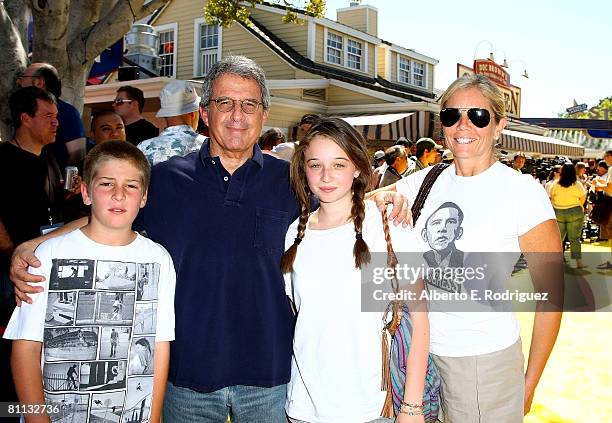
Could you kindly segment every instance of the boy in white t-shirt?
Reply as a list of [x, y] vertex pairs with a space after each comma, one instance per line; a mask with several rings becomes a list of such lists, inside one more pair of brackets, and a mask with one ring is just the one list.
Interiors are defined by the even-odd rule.
[[[5, 333], [5, 338], [14, 340], [11, 361], [18, 396], [21, 404], [38, 404], [31, 409], [44, 413], [23, 415], [27, 422], [47, 422], [68, 416], [75, 421], [144, 421], [159, 422], [168, 374], [170, 341], [174, 339], [174, 294], [176, 278], [171, 257], [164, 248], [131, 230], [131, 226], [140, 209], [145, 205], [151, 169], [142, 152], [132, 145], [121, 141], [109, 141], [93, 148], [85, 160], [84, 179], [81, 190], [85, 204], [91, 205], [91, 216], [86, 226], [43, 242], [36, 251], [42, 265], [29, 271], [45, 277], [44, 291], [33, 296], [31, 304], [24, 304], [15, 310]], [[146, 293], [137, 296], [137, 285], [142, 277], [148, 278]]]

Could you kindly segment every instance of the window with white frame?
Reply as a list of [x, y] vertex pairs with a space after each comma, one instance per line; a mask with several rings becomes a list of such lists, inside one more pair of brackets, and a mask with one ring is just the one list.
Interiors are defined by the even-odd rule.
[[210, 25], [202, 18], [195, 19], [194, 72], [194, 76], [202, 76], [206, 75], [212, 66], [220, 60], [221, 54], [221, 29], [216, 25]]
[[343, 38], [335, 33], [328, 32], [327, 37], [327, 60], [328, 62], [340, 65], [342, 64], [343, 44]]
[[425, 88], [426, 86], [426, 63], [414, 61], [406, 57], [399, 56], [398, 63], [398, 73], [397, 77], [399, 82]]
[[425, 87], [425, 81], [424, 76], [425, 70], [425, 66], [423, 63], [417, 62], [413, 62], [413, 77], [412, 84], [421, 87]]
[[411, 83], [410, 73], [411, 65], [410, 60], [406, 58], [400, 56], [399, 61], [399, 71], [398, 78], [400, 82], [407, 83]]
[[159, 45], [158, 54], [160, 58], [160, 70], [159, 72], [160, 76], [164, 76], [171, 77], [175, 76], [176, 48], [175, 39], [176, 41], [176, 31], [173, 27], [169, 29], [161, 30], [158, 31], [159, 37]]
[[348, 39], [347, 46], [347, 66], [354, 69], [361, 70], [362, 68], [362, 58], [363, 56], [362, 43], [352, 39]]

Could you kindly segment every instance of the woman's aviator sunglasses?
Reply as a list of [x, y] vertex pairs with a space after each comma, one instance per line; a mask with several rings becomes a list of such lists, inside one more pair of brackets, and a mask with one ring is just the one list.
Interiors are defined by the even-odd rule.
[[483, 108], [443, 108], [440, 113], [440, 120], [443, 126], [450, 127], [456, 124], [460, 120], [462, 111], [467, 111], [467, 115], [470, 121], [478, 128], [485, 128], [490, 123], [491, 117], [489, 111]]

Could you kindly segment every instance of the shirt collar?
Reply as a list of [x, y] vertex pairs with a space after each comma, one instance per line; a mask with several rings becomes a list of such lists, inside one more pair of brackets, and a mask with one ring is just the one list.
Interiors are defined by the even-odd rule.
[[[201, 162], [206, 166], [208, 159], [212, 158], [210, 154], [209, 147], [210, 149], [209, 137], [206, 137], [199, 152]], [[256, 143], [253, 148], [253, 155], [250, 160], [256, 163], [262, 169], [264, 165], [264, 159], [263, 154], [258, 144]]]
[[176, 125], [167, 127], [162, 131], [166, 133], [175, 132], [188, 132], [191, 134], [197, 134], [190, 125], [184, 124], [180, 124], [182, 125]]

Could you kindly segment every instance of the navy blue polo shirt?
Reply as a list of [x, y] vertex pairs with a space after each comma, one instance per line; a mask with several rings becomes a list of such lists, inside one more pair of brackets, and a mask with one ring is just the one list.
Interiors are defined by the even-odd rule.
[[175, 385], [203, 392], [211, 392], [228, 386], [241, 385], [271, 387], [289, 382], [294, 319], [286, 297], [280, 265], [287, 228], [299, 215], [298, 203], [290, 187], [288, 163], [262, 153], [258, 146], [254, 145], [254, 156], [231, 175], [223, 167], [218, 157], [210, 157], [208, 140], [199, 151], [183, 157], [174, 157], [153, 167], [147, 205], [140, 213], [135, 223], [135, 229], [145, 229], [150, 238], [164, 246], [171, 254], [177, 274], [175, 303], [176, 325], [176, 340], [172, 343], [169, 380]]

